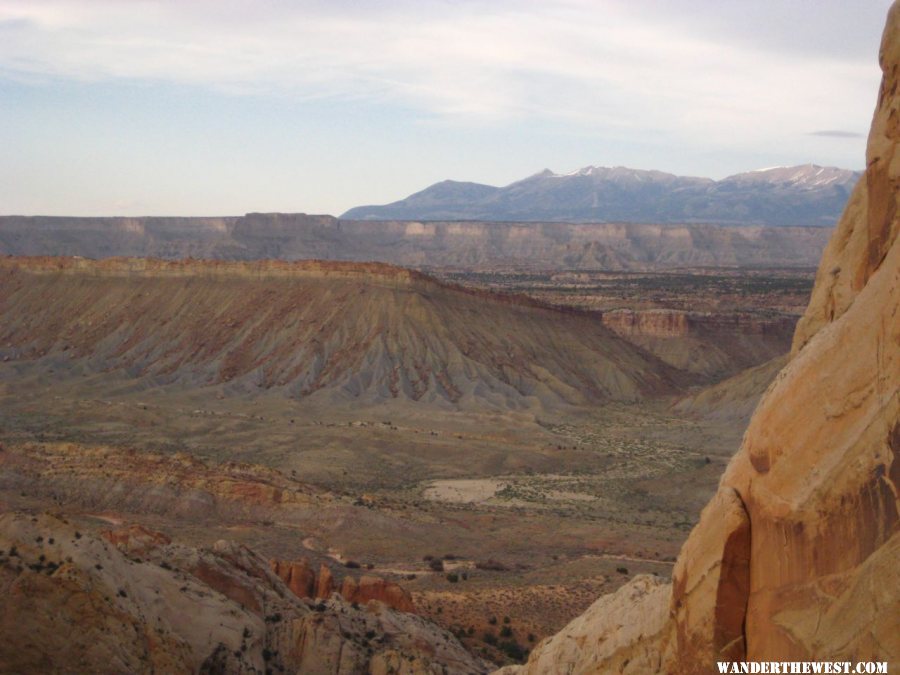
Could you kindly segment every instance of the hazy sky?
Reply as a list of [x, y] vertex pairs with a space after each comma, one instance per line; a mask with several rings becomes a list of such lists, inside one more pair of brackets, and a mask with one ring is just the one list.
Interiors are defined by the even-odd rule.
[[880, 78], [876, 55], [889, 0], [411, 0], [407, 1], [177, 0], [0, 0], [0, 214], [143, 215], [231, 215], [256, 210], [339, 214], [351, 206], [392, 201], [446, 178], [503, 185], [546, 168], [565, 173], [586, 165], [625, 166], [718, 178], [749, 169], [806, 162], [862, 169], [865, 141]]

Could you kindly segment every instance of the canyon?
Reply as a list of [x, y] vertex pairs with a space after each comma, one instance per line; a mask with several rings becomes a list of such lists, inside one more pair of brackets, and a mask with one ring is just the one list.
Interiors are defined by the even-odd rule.
[[[900, 59], [900, 5], [890, 10], [879, 55], [883, 76], [867, 148], [867, 171], [857, 187], [820, 264], [811, 301], [796, 330], [790, 359], [774, 380], [753, 415], [738, 454], [729, 463], [718, 489], [680, 552], [669, 586], [643, 577], [598, 602], [588, 612], [534, 650], [526, 666], [505, 668], [503, 673], [598, 672], [713, 672], [716, 661], [881, 661], [894, 668], [900, 661], [900, 589], [896, 564], [900, 550], [900, 431], [900, 250], [897, 208], [900, 197], [897, 162]], [[622, 618], [614, 624], [609, 621], [610, 612]]]
[[[520, 659], [527, 647], [559, 628], [599, 592], [614, 590], [639, 571], [667, 574], [678, 545], [727, 459], [733, 431], [706, 420], [680, 421], [667, 410], [672, 401], [717, 377], [679, 369], [610, 330], [595, 312], [524, 296], [469, 287], [381, 263], [45, 258], [0, 258], [0, 428], [2, 435], [0, 502], [5, 512], [40, 514], [48, 508], [82, 532], [141, 560], [172, 545], [205, 552], [223, 541], [256, 552], [293, 597], [338, 608], [378, 601], [390, 609], [413, 609], [469, 651], [479, 672]], [[254, 590], [229, 584], [211, 563], [191, 568], [194, 579], [246, 607], [264, 606]], [[472, 502], [436, 496], [442, 487], [474, 483], [493, 485]], [[332, 672], [376, 671], [377, 654], [366, 654]], [[289, 646], [255, 642], [249, 652], [283, 653]], [[509, 616], [511, 636], [497, 636], [496, 617]], [[217, 646], [203, 644], [189, 659], [211, 659]], [[664, 339], [684, 340], [684, 321]], [[9, 579], [57, 570], [34, 570], [26, 566]]]
[[[219, 218], [0, 218], [0, 670], [7, 672], [417, 674], [708, 673], [722, 660], [885, 661], [900, 666], [900, 245], [900, 93], [900, 3], [889, 14], [879, 57], [883, 76], [862, 175], [824, 167], [783, 167], [714, 181], [591, 166], [567, 176], [545, 172], [510, 188], [443, 183], [386, 210], [366, 207], [341, 217], [271, 213]], [[642, 222], [579, 222], [578, 185], [619, 205], [647, 193]], [[447, 210], [462, 195], [472, 209], [502, 205], [470, 222]], [[525, 208], [536, 194], [554, 213]]]
[[[317, 614], [375, 612], [384, 620], [357, 630], [326, 621], [314, 645], [305, 627], [287, 635], [249, 628], [255, 640], [209, 644], [180, 626], [176, 639], [195, 646], [165, 655], [172, 668], [249, 670], [265, 655], [301, 672], [381, 672], [402, 667], [479, 673], [519, 661], [602, 594], [616, 592], [647, 573], [664, 586], [679, 548], [737, 446], [749, 413], [778, 371], [812, 287], [814, 273], [806, 266], [824, 244], [823, 229], [632, 226], [475, 224], [346, 223], [325, 217], [254, 215], [243, 219], [17, 220], [26, 236], [9, 238], [11, 218], [0, 223], [0, 240], [17, 252], [70, 254], [0, 257], [0, 506], [13, 515], [47, 511], [134, 562], [176, 566], [164, 557], [177, 548], [203, 597], [267, 612], [260, 574], [293, 604], [291, 622], [303, 621], [297, 601]], [[606, 236], [618, 262], [601, 270], [602, 256], [564, 257], [555, 236]], [[412, 269], [369, 260], [374, 250], [400, 260], [419, 236], [432, 237], [434, 260], [470, 263]], [[34, 573], [54, 579], [62, 561], [37, 550], [45, 561], [10, 562], [9, 584], [26, 584]], [[255, 558], [240, 574], [207, 556], [236, 547]], [[350, 260], [290, 260], [311, 250], [330, 256], [365, 227], [376, 228], [343, 252]], [[127, 610], [140, 630], [150, 610], [141, 605]], [[398, 248], [371, 244], [393, 227]], [[412, 630], [419, 651], [391, 634]], [[49, 600], [64, 589], [52, 580], [41, 587]], [[164, 623], [177, 603], [166, 599], [158, 617]], [[784, 267], [767, 266], [777, 248]], [[409, 611], [428, 627], [416, 633]], [[22, 551], [28, 542], [12, 536], [10, 545]], [[522, 270], [508, 264], [535, 255]], [[209, 235], [198, 245], [196, 224]]]

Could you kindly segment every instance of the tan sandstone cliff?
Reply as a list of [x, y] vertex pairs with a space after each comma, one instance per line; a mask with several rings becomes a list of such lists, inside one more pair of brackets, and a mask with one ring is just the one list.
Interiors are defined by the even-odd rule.
[[890, 11], [879, 58], [884, 75], [867, 148], [867, 169], [823, 257], [811, 302], [796, 331], [792, 357], [760, 402], [742, 444], [678, 558], [670, 592], [661, 592], [655, 581], [642, 576], [613, 595], [601, 598], [587, 613], [535, 649], [526, 667], [505, 669], [505, 673], [581, 673], [628, 672], [715, 673], [715, 660], [768, 660], [889, 661], [891, 672], [900, 667], [900, 375], [900, 251], [897, 203], [900, 198], [900, 91], [900, 5], [895, 4]]

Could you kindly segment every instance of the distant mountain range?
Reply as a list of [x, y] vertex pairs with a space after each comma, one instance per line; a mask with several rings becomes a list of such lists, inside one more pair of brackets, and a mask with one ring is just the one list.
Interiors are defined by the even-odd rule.
[[495, 221], [682, 223], [707, 223], [727, 225], [810, 226], [834, 226], [862, 172], [807, 164], [802, 166], [769, 168], [734, 175], [718, 181], [708, 178], [686, 177], [655, 171], [589, 166], [567, 174], [559, 174], [547, 170], [503, 187], [447, 180], [433, 185], [402, 200], [385, 205], [361, 206], [350, 209], [341, 217], [356, 220], [470, 220]]

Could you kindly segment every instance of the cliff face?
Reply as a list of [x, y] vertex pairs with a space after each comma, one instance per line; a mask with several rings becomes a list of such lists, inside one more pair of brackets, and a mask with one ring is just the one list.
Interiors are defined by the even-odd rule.
[[[782, 372], [753, 417], [740, 452], [723, 477], [723, 489], [733, 488], [741, 497], [751, 525], [745, 642], [748, 659], [759, 659], [777, 655], [790, 658], [900, 659], [900, 631], [896, 631], [900, 607], [900, 518], [900, 255], [897, 202], [900, 197], [900, 166], [895, 159], [900, 138], [900, 96], [897, 91], [900, 62], [900, 7], [896, 3], [890, 12], [880, 54], [883, 79], [867, 149], [867, 170], [854, 200], [843, 217], [821, 265], [813, 298], [795, 337], [793, 360]], [[679, 580], [697, 576], [682, 565], [676, 572], [676, 601]]]
[[675, 368], [715, 381], [761, 364], [783, 355], [790, 350], [792, 332], [796, 322], [795, 316], [773, 314], [768, 316], [736, 312], [731, 314], [692, 312], [668, 309], [620, 310], [607, 311], [602, 314], [602, 321], [605, 326], [623, 338], [650, 352]]
[[[723, 475], [719, 489], [684, 546], [676, 564], [668, 607], [638, 599], [641, 630], [627, 629], [637, 637], [624, 644], [610, 640], [626, 629], [596, 621], [571, 672], [714, 672], [717, 659], [862, 661], [878, 660], [900, 665], [900, 567], [900, 308], [900, 251], [897, 204], [900, 194], [900, 93], [900, 5], [895, 4], [889, 15], [880, 56], [884, 76], [867, 151], [868, 168], [823, 258], [810, 306], [796, 332], [792, 359], [771, 385], [752, 418], [741, 448]], [[552, 662], [552, 640], [537, 648], [523, 672], [553, 672], [540, 664]], [[586, 632], [572, 623], [563, 633]], [[640, 664], [631, 657], [640, 643]]]
[[[344, 577], [343, 581], [339, 588], [340, 595], [349, 603], [365, 604], [371, 601], [378, 601], [398, 611], [416, 613], [415, 607], [409, 592], [398, 584], [373, 575], [363, 575], [358, 581], [349, 575]], [[272, 570], [298, 598], [328, 599], [338, 588], [328, 567], [322, 564], [318, 573], [313, 570], [305, 558], [295, 561], [270, 560], [270, 565]]]
[[68, 218], [0, 216], [0, 254], [23, 256], [52, 255], [76, 255], [91, 258], [122, 256], [240, 260], [271, 258], [290, 260], [316, 258], [363, 261], [377, 260], [405, 266], [462, 267], [497, 264], [546, 269], [644, 269], [695, 266], [814, 266], [829, 236], [829, 229], [818, 227], [729, 227], [713, 225], [589, 224], [522, 222], [385, 221], [365, 222], [302, 214], [249, 214], [238, 218]]
[[604, 312], [602, 318], [604, 325], [623, 337], [638, 336], [675, 338], [704, 333], [727, 333], [765, 335], [767, 334], [782, 335], [794, 327], [794, 320], [788, 316], [763, 317], [755, 315], [738, 313], [730, 314], [716, 314], [664, 309], [640, 310], [616, 310]]
[[898, 228], [897, 208], [900, 197], [897, 187], [900, 169], [897, 145], [900, 134], [900, 101], [897, 90], [900, 77], [900, 29], [892, 17], [898, 11], [894, 6], [883, 37], [879, 58], [883, 76], [866, 152], [867, 170], [853, 192], [839, 226], [824, 252], [809, 308], [798, 326], [794, 342], [795, 354], [821, 328], [841, 317], [851, 306], [875, 272], [882, 267], [897, 236]]

